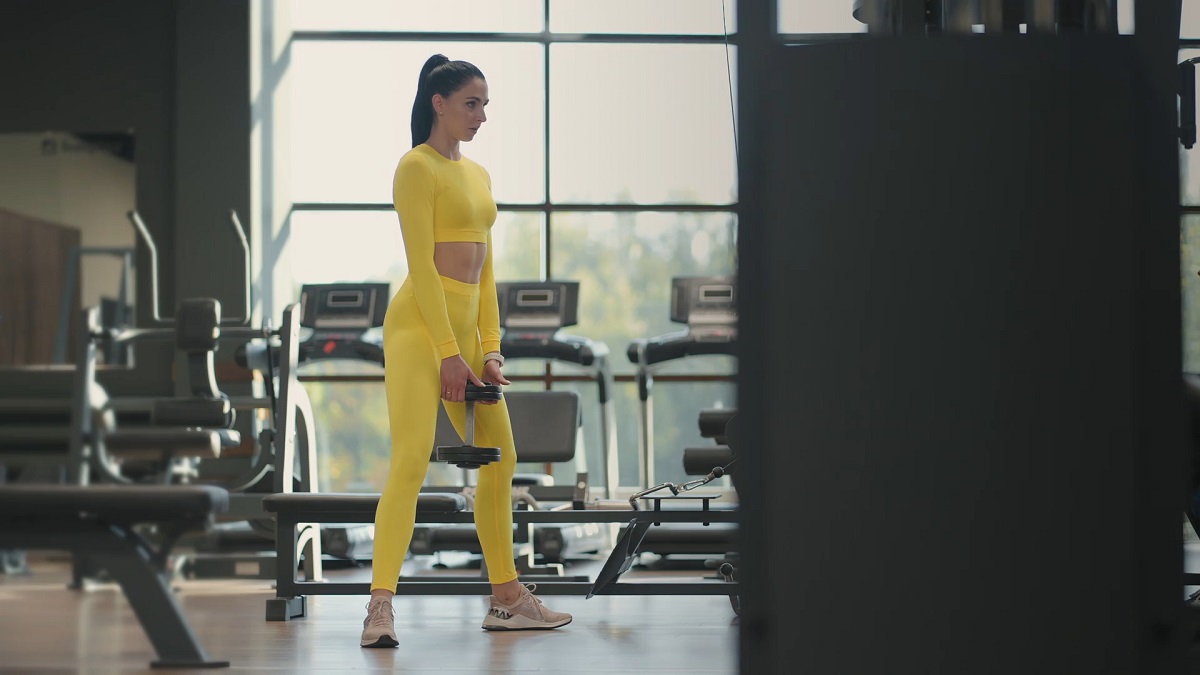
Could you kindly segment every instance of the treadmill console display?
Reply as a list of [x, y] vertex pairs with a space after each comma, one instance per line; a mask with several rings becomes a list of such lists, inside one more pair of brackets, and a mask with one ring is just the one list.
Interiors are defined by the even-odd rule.
[[736, 305], [737, 297], [735, 276], [705, 276], [701, 277], [677, 277], [672, 280], [671, 321], [688, 324], [689, 333], [701, 340], [730, 340], [736, 337], [737, 314]]
[[577, 324], [578, 281], [552, 281], [548, 282], [500, 282], [496, 283], [501, 326], [506, 330], [506, 339], [519, 339], [524, 336], [531, 337], [554, 333], [561, 328]]
[[362, 333], [372, 328], [382, 326], [389, 299], [389, 283], [339, 283], [335, 284], [307, 284], [302, 287], [301, 298], [302, 315], [300, 323], [302, 327], [312, 328], [318, 331], [352, 329]]
[[299, 325], [313, 330], [313, 334], [301, 343], [301, 360], [308, 360], [345, 358], [381, 362], [382, 356], [378, 346], [363, 342], [363, 336], [369, 329], [382, 327], [390, 298], [388, 283], [363, 283], [307, 284], [302, 287], [301, 296], [302, 315]]

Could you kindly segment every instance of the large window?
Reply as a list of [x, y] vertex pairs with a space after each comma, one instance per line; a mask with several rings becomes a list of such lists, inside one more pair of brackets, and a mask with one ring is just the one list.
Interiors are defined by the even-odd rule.
[[366, 31], [378, 33], [389, 32], [478, 32], [483, 33], [536, 32], [542, 29], [544, 15], [543, 0], [454, 0], [452, 12], [435, 2], [424, 2], [388, 0], [341, 0], [337, 2], [326, 0], [285, 0], [292, 10], [291, 27], [299, 31]]
[[737, 64], [726, 60], [727, 48], [720, 44], [619, 45], [566, 43], [552, 45], [550, 51], [550, 193], [554, 203], [635, 203], [732, 204], [736, 199], [736, 163], [734, 150], [730, 76]]
[[410, 119], [420, 67], [431, 54], [440, 53], [477, 64], [489, 82], [488, 120], [479, 138], [463, 151], [490, 171], [496, 200], [503, 203], [541, 203], [544, 198], [544, 114], [545, 88], [542, 46], [526, 43], [432, 42], [381, 42], [350, 40], [297, 41], [292, 51], [294, 77], [291, 110], [291, 196], [295, 203], [367, 203], [388, 205], [391, 201], [392, 175], [399, 157], [411, 147]]
[[[301, 284], [355, 281], [388, 281], [394, 292], [407, 276], [408, 268], [402, 238], [395, 214], [390, 211], [370, 210], [356, 211], [323, 210], [319, 211], [297, 211], [291, 216], [290, 259], [297, 297]], [[536, 279], [541, 261], [541, 213], [501, 212], [493, 229], [495, 273], [498, 279]]]
[[867, 31], [867, 26], [856, 20], [851, 13], [853, 2], [849, 0], [844, 2], [827, 0], [777, 0], [777, 23], [779, 32], [789, 34], [806, 34], [863, 33]]
[[1185, 372], [1200, 373], [1200, 275], [1200, 213], [1185, 215], [1181, 230], [1182, 265], [1181, 270], [1183, 305], [1182, 311], [1184, 340], [1183, 366]]
[[[669, 321], [671, 278], [680, 276], [734, 274], [735, 218], [729, 213], [652, 213], [573, 212], [554, 214], [550, 220], [554, 234], [550, 251], [556, 277], [580, 280], [580, 323], [573, 331], [604, 342], [622, 353], [631, 339], [659, 335], [684, 328]], [[632, 373], [634, 367], [623, 356], [616, 359], [615, 372]], [[712, 368], [680, 361], [681, 368]]]
[[664, 34], [710, 35], [735, 31], [735, 0], [633, 0], [549, 0], [549, 30], [562, 34]]
[[[462, 0], [450, 12], [437, 3], [398, 3], [393, 0], [291, 0], [275, 3], [274, 15], [289, 38], [280, 58], [263, 66], [276, 80], [284, 70], [290, 82], [286, 102], [270, 112], [271, 142], [287, 144], [286, 161], [272, 171], [286, 175], [280, 208], [288, 214], [271, 253], [294, 296], [303, 282], [388, 281], [396, 289], [408, 271], [391, 201], [391, 176], [398, 158], [412, 146], [408, 124], [419, 67], [435, 52], [476, 63], [488, 78], [491, 100], [483, 133], [463, 151], [490, 171], [500, 214], [493, 231], [499, 280], [573, 279], [581, 282], [579, 324], [568, 331], [607, 343], [618, 379], [614, 395], [623, 485], [636, 483], [638, 399], [626, 348], [632, 340], [684, 328], [669, 321], [669, 283], [673, 276], [729, 274], [736, 270], [736, 49], [729, 45], [737, 28], [734, 0]], [[381, 490], [389, 438], [382, 387], [369, 367], [324, 363], [305, 372], [333, 379], [308, 383], [316, 402], [327, 490]], [[735, 406], [732, 357], [702, 357], [671, 364], [654, 386], [655, 471], [660, 480], [681, 478], [680, 449], [705, 443], [697, 434], [696, 415], [704, 407]], [[1181, 227], [1186, 369], [1200, 370], [1200, 149], [1182, 153], [1182, 200], [1191, 212]], [[867, 29], [850, 14], [851, 0], [775, 0], [779, 32], [803, 42], [810, 39], [854, 39]], [[577, 390], [583, 396], [586, 461], [592, 475], [601, 476], [597, 391], [567, 365], [512, 361], [505, 370], [521, 387]], [[1200, 55], [1200, 0], [1184, 0], [1181, 38], [1191, 40], [1182, 56]], [[1133, 0], [1119, 0], [1121, 33], [1133, 32]], [[570, 479], [573, 468], [560, 466], [559, 479]]]
[[[289, 81], [287, 104], [274, 111], [275, 141], [286, 144], [285, 218], [275, 258], [295, 295], [303, 283], [387, 280], [395, 290], [408, 274], [403, 243], [391, 202], [391, 179], [397, 161], [411, 146], [409, 122], [419, 67], [433, 52], [473, 62], [486, 74], [491, 100], [483, 132], [462, 151], [489, 170], [500, 214], [492, 232], [498, 280], [572, 279], [581, 282], [579, 324], [567, 330], [608, 344], [617, 381], [612, 404], [617, 421], [622, 485], [637, 484], [638, 408], [635, 368], [624, 353], [632, 340], [684, 329], [670, 321], [669, 305], [672, 276], [734, 274], [736, 235], [735, 51], [727, 34], [736, 30], [735, 0], [469, 0], [449, 12], [434, 3], [396, 3], [389, 0], [349, 0], [334, 6], [320, 0], [276, 3], [278, 20], [291, 33], [284, 63]], [[314, 400], [326, 490], [378, 490], [383, 487], [389, 442], [385, 401], [377, 367], [323, 362], [301, 371]], [[670, 364], [654, 387], [655, 470], [660, 479], [682, 479], [681, 448], [710, 442], [698, 437], [697, 415], [702, 408], [735, 406], [732, 357], [701, 357]], [[598, 484], [603, 474], [600, 453], [602, 435], [597, 388], [568, 365], [512, 360], [504, 370], [521, 389], [557, 388], [578, 391], [584, 403], [583, 461]], [[458, 478], [435, 467], [431, 483]], [[556, 470], [561, 481], [573, 478], [574, 466]]]
[[1182, 5], [1181, 22], [1181, 38], [1190, 39], [1196, 39], [1200, 38], [1200, 3], [1195, 0], [1184, 0]]

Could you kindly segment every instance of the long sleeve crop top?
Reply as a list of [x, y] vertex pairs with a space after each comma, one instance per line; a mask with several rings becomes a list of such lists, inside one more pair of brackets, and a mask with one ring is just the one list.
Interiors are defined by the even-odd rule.
[[413, 287], [420, 312], [433, 339], [440, 358], [447, 358], [461, 352], [451, 328], [439, 275], [434, 263], [434, 244], [441, 242], [474, 242], [487, 244], [486, 256], [480, 279], [479, 335], [484, 353], [499, 350], [500, 338], [499, 317], [494, 275], [491, 230], [497, 216], [497, 208], [491, 193], [490, 177], [484, 168], [465, 157], [457, 161], [448, 159], [429, 146], [421, 143], [401, 158], [394, 175], [393, 197], [401, 228], [409, 270], [409, 281]]

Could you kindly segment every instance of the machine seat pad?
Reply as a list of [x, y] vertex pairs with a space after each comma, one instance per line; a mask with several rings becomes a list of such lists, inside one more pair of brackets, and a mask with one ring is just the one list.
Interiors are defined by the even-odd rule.
[[109, 485], [82, 486], [68, 485], [30, 485], [0, 485], [0, 522], [34, 522], [56, 520], [90, 520], [127, 524], [183, 522], [206, 518], [229, 509], [228, 491], [215, 486]]
[[[302, 513], [316, 511], [327, 513], [374, 513], [378, 505], [380, 495], [376, 493], [283, 493], [269, 495], [263, 498], [263, 507], [265, 511], [273, 513]], [[467, 502], [463, 495], [455, 493], [430, 493], [418, 495], [417, 513], [454, 513], [467, 510]]]
[[170, 426], [226, 428], [231, 408], [230, 400], [223, 399], [179, 398], [158, 400], [154, 403], [153, 418], [155, 426]]
[[111, 454], [128, 458], [141, 458], [152, 459], [160, 457], [162, 452], [166, 451], [176, 456], [192, 456], [216, 458], [220, 456], [222, 447], [240, 444], [240, 433], [230, 430], [145, 427], [112, 431], [104, 436], [106, 450]]
[[724, 467], [734, 460], [734, 455], [730, 447], [717, 445], [713, 446], [693, 447], [685, 448], [683, 455], [683, 463], [685, 474], [703, 476], [708, 474], [715, 467]]

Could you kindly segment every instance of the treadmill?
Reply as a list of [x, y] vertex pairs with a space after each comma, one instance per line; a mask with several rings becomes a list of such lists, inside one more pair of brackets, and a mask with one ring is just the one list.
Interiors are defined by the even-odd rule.
[[[619, 475], [616, 422], [612, 404], [613, 379], [607, 343], [569, 334], [561, 330], [578, 323], [579, 281], [518, 281], [496, 283], [502, 332], [501, 351], [507, 359], [533, 359], [566, 363], [581, 367], [597, 387], [604, 493], [606, 500], [615, 498]], [[608, 527], [585, 525], [560, 527], [544, 525], [533, 528], [534, 552], [549, 562], [561, 562], [577, 554], [605, 550], [612, 545]], [[587, 484], [585, 459], [582, 473], [573, 487], [571, 496], [545, 494], [546, 501], [574, 501], [580, 497], [577, 487]], [[537, 499], [542, 489], [531, 486], [531, 493]]]
[[601, 451], [605, 499], [614, 499], [619, 475], [616, 423], [612, 408], [613, 377], [609, 360], [609, 349], [606, 343], [564, 333], [563, 328], [576, 325], [579, 288], [579, 281], [550, 281], [546, 282], [500, 282], [496, 284], [501, 325], [504, 331], [500, 349], [507, 359], [534, 359], [567, 363], [582, 367], [598, 388], [599, 414], [601, 433]]
[[[373, 363], [382, 368], [384, 361], [382, 343], [366, 339], [366, 332], [382, 326], [391, 297], [389, 284], [385, 282], [358, 283], [306, 284], [302, 286], [300, 299], [301, 311], [300, 327], [312, 332], [298, 344], [298, 366], [325, 360], [349, 360]], [[322, 551], [330, 557], [351, 560], [370, 560], [373, 555], [374, 529], [371, 524], [343, 525], [330, 525], [321, 526]]]
[[[734, 276], [673, 277], [670, 312], [671, 321], [687, 325], [684, 330], [633, 341], [627, 348], [627, 358], [637, 366], [636, 377], [639, 401], [639, 483], [644, 486], [656, 485], [654, 466], [653, 404], [652, 399], [654, 374], [666, 364], [684, 358], [706, 355], [736, 356], [737, 341], [736, 280]], [[736, 550], [736, 524], [718, 523], [707, 525], [665, 523], [648, 531], [639, 550], [660, 555], [683, 554], [722, 554]]]

